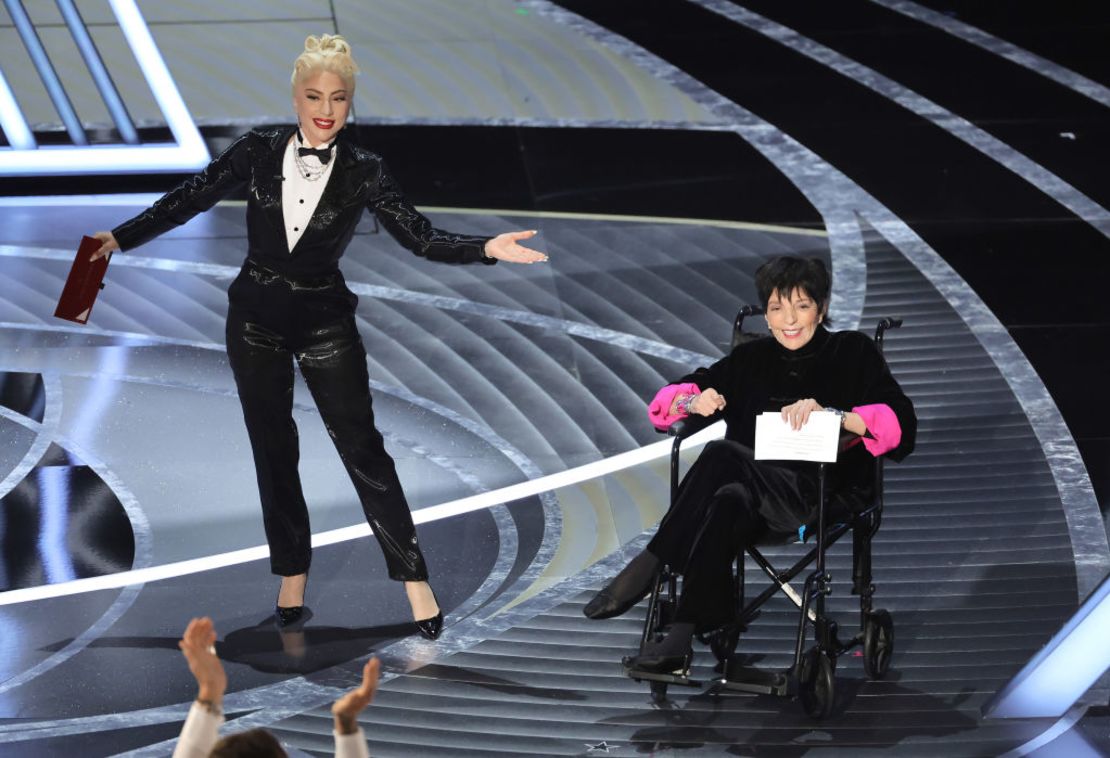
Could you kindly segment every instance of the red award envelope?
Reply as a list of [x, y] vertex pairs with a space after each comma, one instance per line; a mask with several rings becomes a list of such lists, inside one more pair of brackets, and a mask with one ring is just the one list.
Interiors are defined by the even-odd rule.
[[108, 267], [109, 255], [90, 262], [91, 256], [101, 247], [101, 240], [84, 235], [62, 292], [54, 316], [83, 324], [87, 322], [97, 295], [104, 285], [102, 281]]

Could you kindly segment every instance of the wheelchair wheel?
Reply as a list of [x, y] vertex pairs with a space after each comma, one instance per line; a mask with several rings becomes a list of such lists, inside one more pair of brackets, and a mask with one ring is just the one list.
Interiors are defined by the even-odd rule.
[[869, 614], [865, 622], [863, 654], [865, 671], [868, 677], [873, 680], [883, 678], [889, 669], [894, 645], [894, 637], [893, 622], [890, 613], [884, 610], [878, 610]]
[[667, 701], [667, 695], [668, 685], [666, 682], [654, 681], [650, 682], [651, 697], [653, 702], [660, 703]]
[[821, 719], [831, 714], [835, 698], [835, 658], [814, 647], [808, 650], [803, 657], [799, 683], [799, 694], [803, 708], [810, 717]]

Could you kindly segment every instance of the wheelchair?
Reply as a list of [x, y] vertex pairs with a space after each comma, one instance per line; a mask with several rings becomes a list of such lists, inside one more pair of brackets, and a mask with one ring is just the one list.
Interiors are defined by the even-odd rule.
[[[716, 657], [720, 676], [707, 682], [716, 689], [798, 698], [809, 717], [822, 718], [830, 714], [835, 701], [835, 671], [838, 659], [860, 645], [866, 675], [873, 680], [886, 676], [894, 649], [894, 623], [889, 611], [873, 608], [872, 558], [871, 543], [881, 524], [883, 506], [883, 456], [875, 460], [875, 497], [869, 506], [850, 515], [841, 523], [827, 524], [826, 463], [816, 463], [819, 506], [813, 547], [785, 571], [776, 569], [758, 548], [772, 543], [763, 542], [745, 548], [737, 554], [734, 577], [735, 615], [732, 623], [697, 637]], [[760, 613], [760, 608], [780, 591], [799, 609], [793, 664], [786, 670], [768, 670], [745, 665], [733, 655], [741, 635]], [[832, 591], [832, 578], [825, 566], [826, 549], [851, 531], [852, 537], [852, 593], [860, 597], [858, 630], [849, 640], [841, 640], [837, 623], [826, 614], [825, 599]], [[679, 596], [678, 575], [664, 564], [653, 583], [640, 645], [661, 639], [675, 612]], [[622, 665], [627, 676], [639, 682], [649, 682], [653, 701], [665, 702], [669, 684], [700, 687], [708, 683], [691, 679], [689, 670], [662, 674], [635, 668], [632, 657], [626, 657]], [[673, 507], [678, 489], [682, 441], [715, 421], [693, 415], [672, 425], [666, 432], [674, 437], [670, 461], [670, 502]], [[745, 555], [770, 579], [771, 585], [748, 603], [745, 598]], [[762, 308], [748, 305], [741, 308], [734, 322], [732, 342], [733, 348], [747, 337], [742, 331], [744, 318], [764, 313]], [[884, 317], [876, 327], [874, 340], [881, 353], [885, 331], [902, 326], [902, 319]], [[806, 576], [800, 593], [790, 582], [812, 564], [814, 569]], [[807, 631], [812, 626], [813, 644], [806, 649]]]

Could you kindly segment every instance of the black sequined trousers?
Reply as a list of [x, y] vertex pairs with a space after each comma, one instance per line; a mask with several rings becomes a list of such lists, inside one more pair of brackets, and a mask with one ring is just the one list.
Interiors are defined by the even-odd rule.
[[311, 532], [308, 512], [298, 471], [299, 454], [298, 433], [293, 417], [293, 363], [297, 362], [317, 408], [357, 492], [366, 517], [385, 556], [391, 579], [418, 582], [429, 578], [408, 506], [392, 460], [374, 423], [365, 352], [353, 318], [356, 298], [346, 287], [339, 273], [317, 279], [294, 281], [248, 262], [229, 290], [230, 305], [226, 333], [227, 349], [252, 447], [273, 574], [287, 577], [307, 572], [311, 561]]

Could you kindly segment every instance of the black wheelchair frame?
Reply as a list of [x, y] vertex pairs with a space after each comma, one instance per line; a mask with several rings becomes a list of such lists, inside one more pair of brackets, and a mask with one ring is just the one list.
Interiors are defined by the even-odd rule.
[[[856, 647], [862, 646], [865, 671], [870, 679], [881, 679], [889, 669], [894, 643], [893, 619], [887, 610], [873, 608], [873, 597], [871, 541], [879, 529], [883, 508], [883, 456], [876, 459], [874, 503], [842, 523], [826, 525], [826, 463], [818, 463], [818, 520], [814, 547], [785, 571], [778, 571], [754, 544], [738, 554], [734, 578], [737, 612], [734, 622], [697, 638], [708, 645], [719, 663], [720, 676], [709, 681], [719, 689], [783, 696], [797, 696], [809, 716], [822, 718], [830, 714], [835, 700], [835, 660]], [[792, 667], [782, 672], [742, 665], [733, 655], [741, 634], [759, 614], [759, 609], [780, 590], [800, 609]], [[839, 639], [837, 623], [826, 615], [825, 599], [832, 591], [832, 578], [825, 566], [826, 549], [851, 530], [853, 538], [853, 594], [860, 596], [859, 630], [849, 641]], [[651, 592], [640, 646], [660, 637], [673, 616], [678, 601], [678, 579], [669, 566], [662, 567]], [[712, 417], [689, 417], [673, 424], [667, 432], [674, 437], [670, 465], [670, 502], [673, 507], [679, 484], [681, 446], [684, 440], [717, 420]], [[649, 681], [654, 701], [665, 701], [668, 684], [701, 687], [706, 683], [689, 678], [689, 669], [672, 673], [657, 673], [638, 669], [626, 658], [625, 673], [636, 681]], [[745, 553], [771, 579], [771, 585], [750, 602], [745, 603]], [[734, 348], [741, 340], [743, 319], [763, 313], [763, 309], [751, 305], [742, 307], [735, 318], [732, 343]], [[884, 318], [877, 324], [874, 340], [881, 353], [885, 331], [902, 326], [902, 319]], [[800, 595], [789, 583], [812, 563], [815, 568], [806, 578]], [[813, 625], [815, 645], [805, 650], [808, 625]]]

